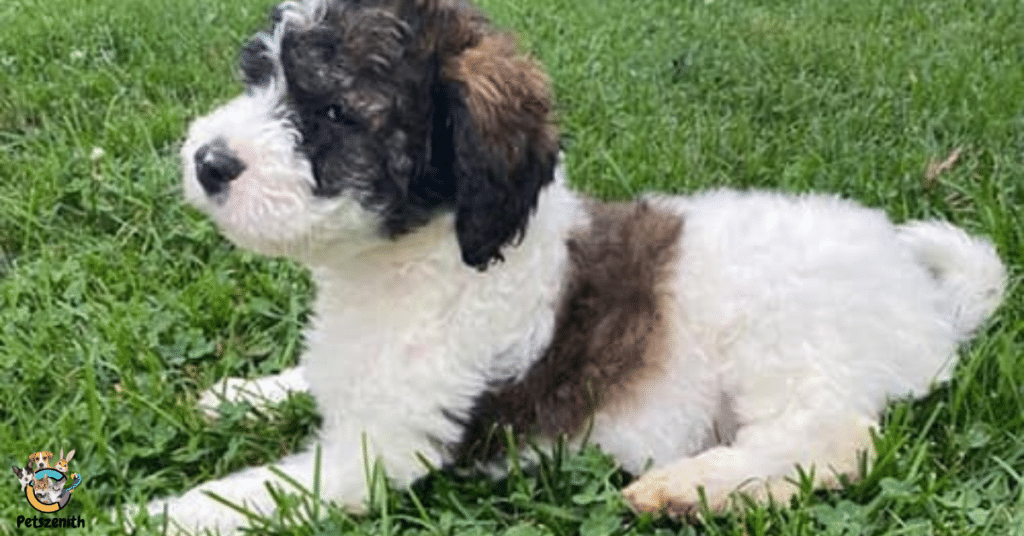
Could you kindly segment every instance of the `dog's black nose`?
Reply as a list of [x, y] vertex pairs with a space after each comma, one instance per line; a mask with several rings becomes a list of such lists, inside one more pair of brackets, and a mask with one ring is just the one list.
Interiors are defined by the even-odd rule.
[[197, 150], [194, 156], [197, 178], [208, 195], [214, 195], [224, 191], [228, 183], [238, 177], [246, 168], [241, 159], [228, 146], [225, 140], [217, 139], [202, 146]]

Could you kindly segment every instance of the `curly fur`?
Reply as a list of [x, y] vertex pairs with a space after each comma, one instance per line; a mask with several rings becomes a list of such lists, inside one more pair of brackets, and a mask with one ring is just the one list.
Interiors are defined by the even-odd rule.
[[[991, 244], [939, 221], [892, 224], [883, 213], [831, 196], [719, 190], [689, 197], [657, 197], [613, 206], [592, 202], [568, 189], [560, 168], [548, 80], [537, 64], [517, 51], [511, 36], [493, 29], [480, 12], [457, 0], [312, 0], [285, 3], [274, 12], [272, 30], [259, 34], [241, 50], [246, 93], [194, 122], [182, 150], [185, 196], [238, 245], [264, 254], [288, 256], [310, 266], [319, 290], [301, 366], [266, 379], [225, 381], [217, 390], [235, 400], [257, 393], [279, 401], [288, 390], [309, 389], [322, 411], [323, 495], [356, 510], [365, 499], [363, 440], [397, 485], [407, 485], [425, 473], [421, 458], [435, 465], [487, 460], [499, 451], [486, 441], [497, 425], [542, 442], [563, 434], [576, 442], [586, 435], [640, 477], [623, 492], [636, 510], [686, 513], [697, 503], [701, 486], [713, 508], [726, 508], [737, 490], [761, 500], [788, 498], [798, 466], [815, 469], [817, 485], [835, 485], [838, 475], [856, 476], [879, 412], [890, 398], [919, 394], [950, 376], [958, 345], [990, 315], [1003, 297], [1004, 269]], [[165, 511], [179, 527], [236, 530], [246, 518], [207, 496], [208, 491], [264, 512], [274, 506], [264, 482], [282, 486], [278, 471], [307, 486], [312, 482], [313, 454], [303, 451], [268, 467], [251, 468], [148, 506], [150, 514]]]

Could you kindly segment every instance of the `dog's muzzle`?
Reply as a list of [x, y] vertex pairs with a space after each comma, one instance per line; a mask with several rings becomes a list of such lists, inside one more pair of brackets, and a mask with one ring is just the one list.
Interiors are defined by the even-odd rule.
[[235, 152], [229, 148], [226, 141], [222, 139], [217, 139], [202, 146], [195, 152], [194, 159], [196, 170], [196, 177], [208, 195], [215, 195], [224, 191], [228, 183], [236, 178], [247, 168]]

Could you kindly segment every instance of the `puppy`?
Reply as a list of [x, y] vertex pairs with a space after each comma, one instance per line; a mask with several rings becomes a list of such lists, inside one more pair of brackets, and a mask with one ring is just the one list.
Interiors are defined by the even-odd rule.
[[29, 464], [35, 466], [35, 470], [38, 470], [50, 467], [50, 461], [52, 460], [53, 456], [52, 452], [46, 451], [40, 451], [31, 454], [29, 458]]
[[13, 472], [18, 479], [21, 485], [21, 491], [23, 492], [28, 484], [34, 481], [34, 473], [31, 463], [24, 468], [21, 468], [16, 466], [12, 466]]
[[[991, 244], [942, 222], [891, 223], [884, 214], [832, 196], [719, 190], [689, 197], [650, 197], [630, 203], [601, 204], [569, 190], [562, 175], [548, 79], [536, 63], [516, 52], [514, 41], [464, 2], [437, 0], [309, 0], [276, 9], [272, 29], [255, 37], [241, 51], [245, 93], [192, 124], [182, 150], [185, 196], [239, 246], [271, 256], [286, 256], [309, 266], [319, 289], [301, 367], [268, 379], [225, 384], [229, 398], [253, 392], [274, 400], [289, 389], [309, 389], [323, 414], [321, 492], [332, 501], [357, 510], [365, 499], [363, 444], [397, 485], [407, 485], [426, 472], [419, 456], [438, 466], [494, 459], [504, 443], [491, 440], [496, 427], [542, 443], [563, 435], [578, 442], [585, 434], [639, 478], [624, 491], [636, 510], [686, 513], [697, 505], [701, 486], [712, 509], [728, 508], [735, 491], [760, 501], [789, 499], [799, 467], [813, 472], [816, 486], [835, 486], [840, 476], [857, 477], [859, 455], [872, 449], [871, 434], [881, 410], [892, 397], [919, 395], [950, 376], [959, 345], [995, 310], [1003, 293], [1005, 271]], [[264, 482], [289, 487], [267, 466], [228, 476], [148, 507], [182, 527], [231, 531], [243, 525], [246, 517], [207, 496], [206, 491], [263, 513], [274, 507]], [[306, 486], [312, 483], [314, 454], [303, 451], [272, 466]]]

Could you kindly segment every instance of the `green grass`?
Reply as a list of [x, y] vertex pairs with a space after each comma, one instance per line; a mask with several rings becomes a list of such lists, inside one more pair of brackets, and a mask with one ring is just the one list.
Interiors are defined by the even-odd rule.
[[[487, 0], [482, 3], [498, 22], [517, 30], [554, 78], [571, 180], [582, 189], [607, 198], [622, 198], [649, 189], [683, 192], [724, 185], [834, 191], [885, 209], [894, 219], [941, 217], [994, 239], [1015, 283], [993, 323], [964, 351], [954, 380], [924, 400], [894, 404], [885, 418], [874, 468], [865, 480], [837, 493], [809, 493], [785, 507], [756, 510], [745, 518], [721, 517], [700, 528], [630, 514], [616, 494], [626, 478], [596, 450], [550, 457], [538, 471], [516, 472], [502, 481], [434, 474], [411, 491], [379, 494], [369, 514], [355, 518], [333, 509], [322, 523], [297, 525], [296, 533], [449, 534], [957, 534], [1024, 535], [1024, 304], [1019, 283], [1024, 260], [1024, 38], [1020, 0], [710, 1], [660, 0]], [[118, 534], [106, 513], [113, 507], [179, 491], [245, 466], [272, 461], [307, 439], [318, 418], [304, 395], [250, 420], [240, 410], [210, 424], [195, 413], [196, 394], [224, 375], [260, 376], [287, 367], [298, 358], [311, 290], [307, 275], [293, 264], [238, 252], [181, 201], [176, 150], [189, 120], [239, 92], [232, 70], [240, 42], [263, 23], [270, 2], [262, 0], [4, 0], [0, 5], [0, 462], [14, 465], [36, 450], [77, 449], [71, 467], [86, 478], [67, 511], [89, 520], [84, 534]], [[0, 533], [12, 533], [17, 515], [31, 515], [10, 473], [0, 486]], [[935, 178], [926, 178], [927, 165], [962, 147], [959, 165]]]

